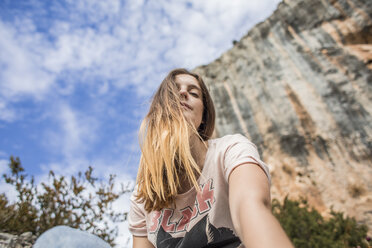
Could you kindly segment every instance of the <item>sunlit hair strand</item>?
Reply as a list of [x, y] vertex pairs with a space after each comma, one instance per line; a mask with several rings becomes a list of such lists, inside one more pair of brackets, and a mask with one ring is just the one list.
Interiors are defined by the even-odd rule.
[[[190, 138], [192, 134], [196, 134], [201, 140], [206, 141], [211, 137], [214, 129], [215, 117], [215, 112], [213, 102], [205, 85], [201, 77], [184, 69], [176, 69], [171, 71], [163, 81], [154, 96], [148, 113], [142, 123], [139, 132], [141, 152], [142, 152], [137, 180], [137, 200], [144, 202], [145, 210], [149, 212], [155, 210], [160, 210], [173, 204], [181, 188], [180, 184], [186, 180], [197, 189], [200, 189], [197, 180], [201, 172], [199, 167], [191, 155], [190, 144]], [[176, 82], [176, 77], [181, 74], [185, 74], [193, 76], [198, 82], [202, 92], [204, 109], [203, 112], [202, 122], [199, 127], [195, 127], [184, 117], [181, 104], [181, 101]]]

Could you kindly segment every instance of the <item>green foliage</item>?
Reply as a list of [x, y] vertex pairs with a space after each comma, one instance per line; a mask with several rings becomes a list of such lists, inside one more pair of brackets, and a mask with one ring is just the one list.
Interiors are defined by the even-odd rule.
[[369, 245], [366, 239], [367, 235], [367, 226], [357, 224], [354, 218], [346, 217], [342, 213], [331, 210], [331, 216], [329, 219], [325, 219], [314, 209], [311, 210], [306, 200], [294, 201], [291, 200], [286, 197], [282, 205], [278, 200], [274, 199], [272, 203], [272, 207], [273, 213], [277, 218], [295, 247], [308, 248], [327, 247], [331, 248], [348, 247], [355, 247], [368, 248], [370, 244]]
[[90, 167], [83, 175], [80, 171], [77, 176], [72, 176], [69, 178], [62, 176], [56, 176], [52, 170], [49, 174], [49, 183], [41, 182], [40, 186], [36, 187], [33, 176], [29, 181], [26, 175], [19, 159], [11, 156], [9, 164], [11, 175], [3, 174], [6, 183], [14, 186], [17, 192], [18, 202], [10, 204], [4, 193], [0, 195], [0, 231], [16, 234], [21, 234], [29, 231], [38, 236], [52, 227], [59, 225], [65, 225], [87, 231], [100, 237], [112, 245], [114, 240], [117, 235], [118, 229], [110, 226], [108, 221], [119, 222], [126, 220], [127, 213], [123, 212], [117, 213], [112, 210], [112, 203], [122, 195], [131, 191], [128, 187], [121, 186], [121, 190], [115, 193], [115, 176], [110, 175], [109, 181], [105, 183], [92, 176], [94, 170]]

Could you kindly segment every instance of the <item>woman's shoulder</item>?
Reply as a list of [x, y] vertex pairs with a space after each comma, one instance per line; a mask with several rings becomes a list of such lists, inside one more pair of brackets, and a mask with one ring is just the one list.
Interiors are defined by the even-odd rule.
[[235, 133], [237, 134], [231, 134], [227, 135], [214, 139], [210, 140], [210, 143], [218, 145], [229, 145], [242, 142], [247, 143], [253, 144], [254, 145], [247, 137], [239, 133]]
[[255, 150], [257, 149], [256, 145], [249, 140], [248, 138], [241, 134], [237, 133], [238, 134], [233, 134], [227, 135], [214, 139], [208, 141], [209, 150], [214, 153], [224, 153], [234, 147], [238, 148], [241, 147], [249, 147]]

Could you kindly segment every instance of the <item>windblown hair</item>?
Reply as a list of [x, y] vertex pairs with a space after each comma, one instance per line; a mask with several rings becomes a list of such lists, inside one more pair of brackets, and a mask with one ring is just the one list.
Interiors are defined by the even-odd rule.
[[[196, 134], [200, 139], [206, 141], [211, 137], [214, 129], [215, 119], [215, 111], [213, 103], [206, 86], [200, 76], [190, 72], [185, 69], [175, 69], [170, 72], [162, 82], [154, 96], [148, 113], [142, 123], [140, 129], [140, 144], [142, 153], [140, 161], [139, 171], [137, 177], [137, 200], [143, 203], [146, 211], [160, 210], [173, 204], [181, 188], [181, 182], [187, 181], [198, 190], [199, 188], [197, 181], [201, 171], [191, 154], [190, 147], [190, 138], [192, 134]], [[201, 126], [195, 127], [184, 117], [179, 92], [176, 83], [176, 75], [185, 74], [193, 76], [198, 82], [202, 92], [202, 98], [204, 107]]]

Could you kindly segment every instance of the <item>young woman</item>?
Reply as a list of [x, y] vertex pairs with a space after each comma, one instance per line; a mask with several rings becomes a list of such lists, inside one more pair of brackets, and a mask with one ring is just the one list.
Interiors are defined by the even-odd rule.
[[255, 145], [242, 135], [229, 135], [216, 139], [210, 139], [214, 130], [215, 114], [213, 102], [201, 77], [184, 69], [175, 69], [168, 74], [161, 84], [154, 97], [149, 111], [140, 128], [140, 143], [142, 152], [135, 190], [131, 198], [131, 209], [129, 215], [129, 229], [133, 235], [133, 248], [148, 248], [152, 247], [163, 248], [232, 247], [293, 247], [279, 223], [271, 213], [270, 201], [270, 177], [267, 166], [261, 161]]

